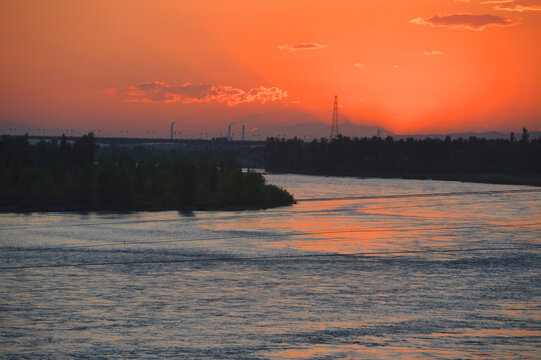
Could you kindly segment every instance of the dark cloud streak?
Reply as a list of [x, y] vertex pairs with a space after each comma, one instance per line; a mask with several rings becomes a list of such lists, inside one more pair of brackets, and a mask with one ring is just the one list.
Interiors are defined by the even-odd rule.
[[426, 19], [420, 18], [413, 19], [409, 22], [416, 24], [423, 25], [429, 25], [435, 27], [445, 27], [455, 29], [464, 29], [481, 31], [488, 27], [503, 27], [516, 25], [518, 22], [510, 18], [488, 14], [477, 15], [466, 13], [462, 14], [436, 15]]
[[290, 45], [288, 44], [280, 46], [277, 48], [283, 51], [294, 51], [311, 50], [324, 48], [327, 46], [316, 43], [298, 43], [300, 44], [296, 44]]

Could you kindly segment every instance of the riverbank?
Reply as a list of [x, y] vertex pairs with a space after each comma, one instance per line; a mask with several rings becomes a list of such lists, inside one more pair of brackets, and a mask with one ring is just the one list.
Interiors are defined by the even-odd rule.
[[262, 209], [293, 204], [295, 199], [287, 191], [276, 186], [267, 184], [262, 174], [254, 172], [244, 172], [229, 160], [196, 162], [182, 157], [181, 154], [164, 152], [156, 153], [140, 149], [123, 149], [107, 152], [95, 146], [93, 134], [80, 137], [72, 146], [63, 138], [60, 144], [41, 142], [35, 145], [29, 144], [27, 137], [12, 138], [5, 136], [0, 139], [0, 211], [24, 213], [31, 212], [123, 212], [176, 210], [186, 212], [197, 210], [239, 210]]
[[357, 178], [405, 179], [412, 180], [429, 180], [454, 181], [468, 183], [496, 184], [503, 185], [521, 185], [541, 187], [541, 177], [537, 176], [516, 176], [505, 174], [478, 174], [472, 175], [450, 174], [435, 174], [431, 175], [425, 174], [382, 174], [378, 173], [364, 174], [358, 174], [348, 173], [344, 174], [326, 173], [291, 172], [290, 172], [269, 171], [268, 174], [290, 174], [316, 176], [344, 177]]
[[417, 179], [421, 180], [425, 179], [429, 179], [447, 181], [454, 181], [476, 183], [510, 185], [523, 185], [541, 187], [541, 177], [537, 176], [516, 176], [504, 174], [476, 174], [474, 175], [444, 175], [422, 176], [403, 176], [404, 179]]
[[294, 205], [296, 201], [293, 196], [283, 189], [277, 189], [284, 192], [283, 199], [277, 199], [266, 202], [264, 201], [244, 203], [212, 203], [194, 204], [186, 207], [166, 206], [146, 206], [134, 207], [127, 209], [123, 207], [118, 209], [110, 208], [82, 208], [75, 206], [46, 206], [30, 207], [8, 206], [0, 206], [0, 214], [13, 213], [25, 214], [36, 213], [79, 213], [83, 214], [90, 213], [98, 213], [105, 214], [109, 213], [122, 214], [127, 214], [139, 212], [177, 211], [185, 214], [189, 214], [195, 211], [238, 211], [261, 210]]

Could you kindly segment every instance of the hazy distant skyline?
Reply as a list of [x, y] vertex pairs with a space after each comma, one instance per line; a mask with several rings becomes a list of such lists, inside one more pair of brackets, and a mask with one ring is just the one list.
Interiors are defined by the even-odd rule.
[[45, 128], [101, 129], [103, 133], [116, 133], [121, 129], [130, 129], [130, 134], [141, 135], [152, 129], [166, 130], [172, 120], [183, 133], [220, 132], [229, 122], [243, 120], [249, 127], [290, 125], [303, 122], [331, 121], [333, 96], [338, 94], [343, 116], [353, 123], [382, 127], [397, 134], [436, 133], [497, 130], [508, 131], [526, 127], [532, 130], [541, 129], [541, 33], [541, 1], [416, 0], [412, 1], [231, 0], [227, 1], [34, 1], [1, 1], [1, 75], [0, 120]]

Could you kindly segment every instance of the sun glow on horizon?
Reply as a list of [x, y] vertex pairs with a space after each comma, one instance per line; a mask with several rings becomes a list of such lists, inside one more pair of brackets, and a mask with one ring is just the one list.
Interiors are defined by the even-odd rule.
[[2, 14], [2, 81], [0, 107], [0, 120], [40, 127], [117, 129], [131, 127], [133, 133], [143, 133], [156, 126], [166, 128], [172, 120], [186, 133], [222, 129], [230, 122], [242, 119], [250, 128], [318, 121], [330, 122], [333, 96], [338, 93], [344, 119], [353, 123], [377, 126], [396, 133], [419, 133], [500, 130], [504, 131], [523, 127], [541, 129], [541, 50], [537, 45], [541, 31], [541, 5], [533, 1], [482, 2], [417, 0], [408, 2], [380, 1], [279, 0], [270, 2], [204, 0], [196, 3], [173, 1], [61, 1], [44, 3], [22, 0], [4, 2]]

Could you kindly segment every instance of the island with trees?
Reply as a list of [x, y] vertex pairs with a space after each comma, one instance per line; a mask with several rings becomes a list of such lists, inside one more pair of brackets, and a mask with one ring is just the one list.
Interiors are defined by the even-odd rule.
[[262, 174], [250, 171], [244, 172], [227, 159], [191, 162], [181, 154], [170, 152], [153, 152], [144, 148], [115, 150], [97, 147], [94, 136], [90, 133], [71, 143], [64, 137], [58, 142], [41, 142], [31, 145], [27, 136], [1, 136], [0, 141], [0, 211], [8, 212], [57, 211], [122, 211], [175, 210], [183, 211], [202, 210], [228, 210], [261, 209], [294, 204], [294, 197], [283, 189], [266, 183]]
[[513, 134], [507, 139], [461, 138], [452, 140], [449, 136], [444, 139], [429, 138], [417, 140], [412, 138], [395, 140], [391, 137], [353, 138], [339, 136], [330, 140], [324, 138], [307, 143], [299, 139], [284, 139], [270, 138], [266, 140], [265, 155], [266, 171], [289, 173], [340, 176], [375, 177], [390, 177], [422, 179], [455, 180], [459, 181], [527, 185], [541, 186], [541, 139], [530, 139], [527, 129], [523, 129], [522, 136], [517, 140]]

